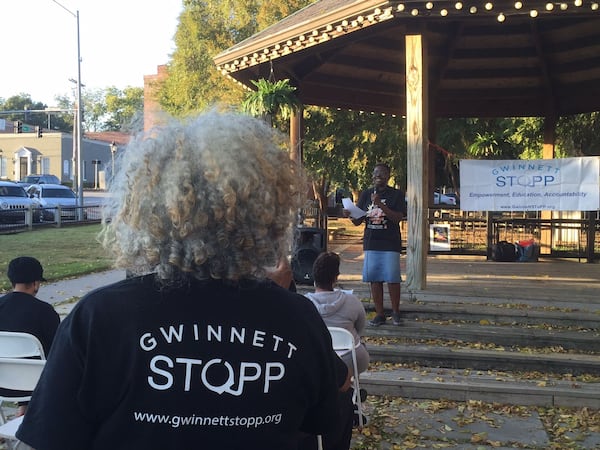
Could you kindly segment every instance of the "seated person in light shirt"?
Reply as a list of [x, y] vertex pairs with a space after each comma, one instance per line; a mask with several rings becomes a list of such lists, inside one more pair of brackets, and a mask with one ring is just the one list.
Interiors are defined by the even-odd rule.
[[[327, 326], [338, 327], [346, 329], [354, 336], [356, 348], [357, 367], [360, 374], [368, 368], [370, 357], [365, 345], [361, 342], [360, 337], [365, 327], [366, 315], [363, 305], [355, 295], [343, 290], [333, 289], [339, 277], [340, 257], [334, 252], [324, 252], [319, 255], [313, 265], [313, 276], [315, 288], [315, 292], [306, 294], [316, 307]], [[339, 355], [352, 372], [351, 352]]]

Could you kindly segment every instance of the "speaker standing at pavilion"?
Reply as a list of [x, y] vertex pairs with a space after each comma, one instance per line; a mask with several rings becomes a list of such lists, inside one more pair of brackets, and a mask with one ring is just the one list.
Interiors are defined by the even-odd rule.
[[[387, 283], [392, 309], [392, 321], [394, 325], [400, 325], [400, 316], [399, 309], [401, 285], [400, 255], [402, 247], [399, 222], [406, 217], [407, 210], [405, 197], [405, 193], [388, 185], [390, 170], [388, 165], [380, 162], [374, 166], [373, 177], [373, 187], [362, 192], [357, 203], [358, 208], [366, 211], [366, 215], [359, 218], [351, 218], [353, 225], [359, 225], [365, 223], [363, 242], [364, 257], [363, 270], [363, 281], [370, 283], [372, 298], [375, 305], [376, 316], [368, 323], [373, 326], [379, 326], [386, 322], [383, 304], [383, 282]], [[344, 217], [350, 217], [350, 211], [343, 209]]]

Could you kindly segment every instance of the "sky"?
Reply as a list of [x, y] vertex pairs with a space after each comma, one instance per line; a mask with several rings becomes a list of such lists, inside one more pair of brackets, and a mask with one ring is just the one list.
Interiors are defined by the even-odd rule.
[[79, 26], [81, 65], [81, 81], [84, 89], [102, 89], [113, 86], [122, 89], [129, 86], [143, 88], [143, 76], [156, 73], [158, 65], [167, 64], [175, 48], [174, 39], [183, 0], [57, 0], [67, 11], [53, 0], [0, 0], [0, 98], [5, 99], [22, 93], [29, 94], [34, 102], [41, 101], [50, 107], [56, 105], [55, 96], [74, 96], [76, 84], [68, 79], [77, 80], [77, 22], [75, 14], [79, 11]]

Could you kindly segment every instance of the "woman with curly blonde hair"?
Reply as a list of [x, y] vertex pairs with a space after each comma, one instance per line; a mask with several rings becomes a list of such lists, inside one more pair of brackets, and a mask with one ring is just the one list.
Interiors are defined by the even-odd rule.
[[289, 249], [289, 235], [300, 200], [297, 193], [303, 185], [302, 177], [282, 145], [280, 137], [260, 120], [236, 114], [211, 111], [184, 123], [175, 122], [132, 140], [119, 164], [120, 169], [110, 188], [110, 203], [107, 207], [103, 243], [115, 256], [116, 266], [130, 270], [135, 276], [88, 293], [62, 323], [43, 374], [17, 437], [37, 449], [138, 449], [227, 448], [296, 449], [299, 433], [324, 434], [334, 427], [337, 394], [336, 361], [328, 331], [315, 308], [305, 297], [287, 291], [265, 277]]

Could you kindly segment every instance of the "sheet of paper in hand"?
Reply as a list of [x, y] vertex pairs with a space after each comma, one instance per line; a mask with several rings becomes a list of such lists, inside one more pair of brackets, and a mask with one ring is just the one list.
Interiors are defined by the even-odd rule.
[[343, 198], [342, 200], [343, 208], [349, 211], [350, 213], [350, 217], [354, 219], [357, 219], [362, 217], [366, 215], [366, 212], [359, 208], [354, 204], [350, 198]]

